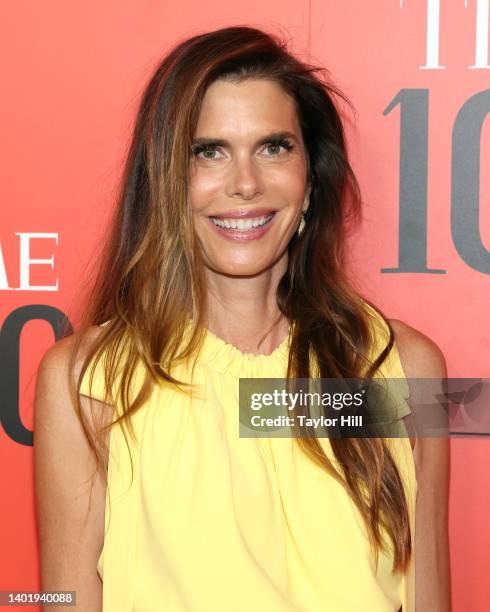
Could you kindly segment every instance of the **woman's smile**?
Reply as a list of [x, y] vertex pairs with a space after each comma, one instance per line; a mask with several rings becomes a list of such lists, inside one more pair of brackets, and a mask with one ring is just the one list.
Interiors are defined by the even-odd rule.
[[210, 221], [220, 236], [226, 239], [238, 241], [245, 241], [254, 240], [262, 237], [269, 229], [275, 216], [275, 212], [271, 214], [249, 218], [224, 218], [210, 217]]

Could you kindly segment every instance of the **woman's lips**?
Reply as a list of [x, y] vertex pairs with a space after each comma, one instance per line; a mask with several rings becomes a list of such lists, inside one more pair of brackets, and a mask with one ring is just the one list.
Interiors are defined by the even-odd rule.
[[254, 209], [247, 207], [245, 208], [233, 209], [226, 211], [222, 211], [218, 214], [209, 215], [210, 217], [214, 217], [220, 219], [238, 219], [242, 218], [243, 219], [258, 218], [274, 214], [276, 210], [263, 207]]
[[230, 240], [243, 242], [244, 241], [254, 240], [263, 236], [269, 229], [274, 220], [276, 215], [275, 213], [271, 213], [272, 217], [268, 222], [263, 225], [249, 229], [241, 230], [237, 228], [226, 228], [216, 225], [210, 217], [209, 221], [213, 228], [223, 237]]

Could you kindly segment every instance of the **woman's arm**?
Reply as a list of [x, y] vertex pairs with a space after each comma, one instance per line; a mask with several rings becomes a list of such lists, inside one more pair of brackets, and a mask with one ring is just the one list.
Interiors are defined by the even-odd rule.
[[[45, 591], [58, 590], [76, 590], [76, 609], [92, 612], [102, 611], [102, 583], [96, 569], [98, 557], [102, 549], [104, 532], [105, 484], [99, 472], [96, 477], [89, 512], [90, 479], [95, 469], [95, 462], [70, 398], [67, 382], [67, 365], [72, 339], [66, 338], [53, 346], [43, 357], [38, 371], [35, 406], [34, 445], [36, 507], [40, 541], [41, 589]], [[88, 414], [88, 400], [82, 396], [83, 410]], [[50, 607], [50, 612], [65, 610], [65, 606]], [[104, 408], [105, 404], [92, 400], [97, 407]]]
[[[415, 542], [415, 586], [416, 612], [450, 612], [451, 608], [448, 521], [449, 453], [449, 437], [428, 438], [419, 436], [415, 441], [414, 456], [417, 479], [417, 488]], [[402, 366], [408, 378], [447, 378], [447, 369], [444, 356], [438, 346], [427, 336], [400, 321], [389, 320], [393, 328]]]

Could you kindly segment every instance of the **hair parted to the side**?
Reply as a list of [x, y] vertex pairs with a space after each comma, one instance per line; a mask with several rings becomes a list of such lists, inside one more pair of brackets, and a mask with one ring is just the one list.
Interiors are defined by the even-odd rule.
[[[295, 101], [308, 157], [311, 188], [304, 232], [291, 238], [287, 271], [277, 289], [277, 305], [293, 326], [287, 378], [307, 378], [311, 375], [310, 353], [315, 356], [321, 378], [352, 378], [371, 377], [386, 359], [395, 341], [391, 326], [377, 308], [389, 330], [389, 342], [373, 363], [368, 357], [374, 338], [365, 304], [375, 308], [354, 289], [348, 279], [345, 262], [345, 238], [349, 224], [360, 217], [362, 195], [348, 160], [344, 131], [335, 98], [350, 102], [330, 81], [327, 69], [300, 61], [288, 49], [288, 44], [278, 37], [248, 26], [233, 26], [195, 36], [177, 45], [156, 68], [142, 97], [127, 158], [109, 238], [103, 253], [103, 262], [73, 342], [73, 349], [69, 365], [77, 411], [99, 466], [100, 437], [106, 430], [93, 431], [85, 420], [79, 395], [82, 378], [92, 361], [91, 374], [104, 355], [106, 402], [117, 405], [121, 414], [111, 426], [121, 423], [135, 439], [130, 417], [148, 400], [155, 384], [164, 381], [188, 389], [188, 381], [178, 380], [171, 375], [172, 362], [195, 355], [205, 336], [206, 289], [203, 260], [188, 203], [188, 166], [192, 141], [205, 91], [215, 79], [268, 79], [280, 85]], [[330, 443], [341, 470], [334, 467], [315, 437], [297, 437], [298, 445], [316, 462], [343, 485], [361, 513], [375, 555], [387, 545], [381, 533], [384, 527], [394, 548], [393, 572], [406, 571], [412, 552], [407, 502], [402, 481], [393, 458], [383, 438], [330, 438]], [[84, 339], [92, 335], [94, 325], [102, 325], [77, 371]], [[190, 314], [195, 324], [187, 346], [180, 346]], [[144, 374], [136, 392], [131, 391], [135, 370], [142, 367]]]

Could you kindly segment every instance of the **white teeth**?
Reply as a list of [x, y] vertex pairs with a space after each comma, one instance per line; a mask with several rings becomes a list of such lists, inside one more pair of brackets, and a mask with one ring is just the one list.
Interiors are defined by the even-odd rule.
[[273, 218], [273, 214], [268, 215], [252, 219], [223, 219], [211, 218], [214, 224], [220, 227], [230, 229], [237, 229], [241, 231], [245, 231], [264, 225], [269, 222]]

